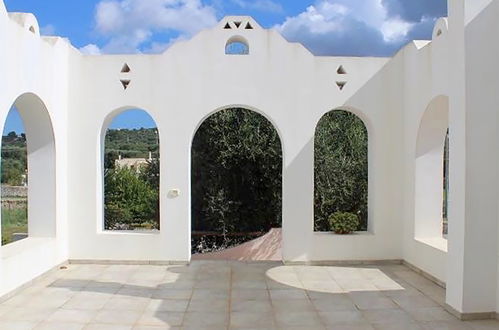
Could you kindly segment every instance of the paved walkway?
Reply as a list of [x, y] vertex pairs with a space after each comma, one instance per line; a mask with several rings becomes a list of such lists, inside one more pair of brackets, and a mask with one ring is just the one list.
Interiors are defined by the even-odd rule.
[[381, 329], [385, 330], [438, 329], [458, 330], [463, 329], [499, 329], [499, 321], [460, 322], [442, 308], [445, 293], [443, 289], [403, 266], [397, 265], [382, 266], [336, 267], [284, 266], [278, 263], [256, 263], [197, 261], [187, 266], [69, 265], [67, 269], [57, 271], [0, 305], [0, 329], [12, 330], [21, 329], [89, 330], [170, 329], [340, 329]]
[[249, 261], [278, 261], [282, 260], [282, 228], [274, 228], [264, 235], [255, 239], [232, 248], [230, 248], [217, 252], [201, 254], [194, 254], [192, 257], [193, 260], [226, 260]]

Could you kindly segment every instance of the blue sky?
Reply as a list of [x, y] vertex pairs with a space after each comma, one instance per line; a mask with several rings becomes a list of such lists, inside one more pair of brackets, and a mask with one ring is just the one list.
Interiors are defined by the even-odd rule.
[[[26, 0], [3, 0], [8, 11], [32, 12], [37, 16], [42, 34], [68, 37], [74, 46], [88, 54], [119, 53], [160, 53], [176, 41], [190, 38], [202, 29], [210, 28], [226, 15], [251, 15], [265, 28], [275, 28], [289, 41], [300, 42], [316, 55], [347, 56], [391, 56], [412, 39], [430, 39], [435, 20], [448, 14], [446, 0], [222, 0]], [[20, 131], [19, 122], [15, 117], [6, 124], [6, 130]], [[148, 122], [140, 116], [128, 115], [129, 122], [142, 124]]]

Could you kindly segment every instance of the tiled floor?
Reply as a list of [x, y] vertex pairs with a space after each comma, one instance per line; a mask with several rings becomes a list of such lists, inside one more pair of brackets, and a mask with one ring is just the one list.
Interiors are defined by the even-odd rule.
[[198, 262], [186, 266], [69, 265], [65, 270], [57, 271], [0, 305], [0, 329], [13, 330], [21, 329], [88, 330], [163, 329], [379, 329], [387, 330], [434, 329], [499, 329], [499, 321], [460, 322], [441, 308], [446, 291], [401, 265], [345, 267], [283, 266], [278, 263], [249, 264], [234, 262]]

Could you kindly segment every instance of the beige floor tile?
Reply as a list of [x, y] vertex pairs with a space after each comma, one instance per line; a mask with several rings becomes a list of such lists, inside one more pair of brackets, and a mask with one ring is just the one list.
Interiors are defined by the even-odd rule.
[[109, 310], [133, 310], [135, 311], [140, 310], [144, 310], [150, 302], [150, 299], [146, 298], [132, 297], [124, 297], [116, 296], [107, 301], [108, 302], [104, 305], [104, 309]]
[[[326, 326], [326, 330], [376, 330], [373, 326], [369, 324], [360, 323], [358, 324], [346, 324], [340, 325]], [[400, 328], [397, 330], [407, 330], [404, 328]]]
[[231, 297], [232, 301], [243, 300], [266, 300], [270, 299], [270, 296], [268, 290], [252, 289], [232, 289], [231, 293]]
[[239, 312], [256, 313], [272, 313], [272, 305], [269, 300], [240, 300], [238, 301], [232, 301], [231, 306], [231, 312], [235, 313]]
[[348, 292], [365, 291], [370, 292], [375, 292], [380, 290], [371, 282], [367, 280], [363, 279], [351, 279], [339, 278], [335, 280], [341, 288], [345, 291]]
[[139, 318], [143, 313], [140, 311], [135, 311], [129, 310], [125, 312], [117, 310], [102, 310], [97, 313], [91, 323], [107, 324], [124, 325], [130, 325], [130, 326], [134, 325]]
[[240, 328], [251, 327], [257, 329], [271, 327], [275, 326], [273, 314], [269, 312], [262, 313], [262, 312], [258, 313], [244, 312], [233, 312], [230, 316], [230, 326], [234, 328]]
[[418, 321], [455, 321], [456, 318], [441, 307], [424, 307], [426, 308], [405, 309], [411, 316], [413, 318]]
[[291, 313], [300, 312], [312, 312], [316, 311], [314, 304], [310, 300], [306, 299], [297, 299], [293, 300], [272, 300], [272, 306], [276, 312], [281, 313], [287, 312]]
[[356, 295], [352, 295], [352, 299], [355, 304], [360, 310], [383, 309], [394, 309], [399, 307], [389, 298], [381, 295], [377, 296], [372, 296], [368, 295], [364, 296], [361, 294]]
[[66, 309], [70, 309], [93, 310], [98, 310], [102, 309], [107, 302], [111, 299], [111, 296], [105, 296], [97, 297], [81, 295], [77, 295], [66, 302], [61, 308]]
[[367, 321], [359, 311], [352, 310], [348, 311], [338, 311], [324, 312], [320, 312], [319, 315], [323, 323], [328, 326], [351, 325], [364, 325], [368, 323]]
[[439, 321], [421, 322], [422, 326], [427, 330], [473, 330], [473, 328], [468, 324], [464, 322], [462, 322], [455, 320], [457, 321]]
[[[133, 327], [133, 330], [171, 330], [181, 330], [181, 329], [181, 327], [162, 326], [151, 326], [139, 325], [135, 325], [137, 326]], [[182, 329], [186, 329], [184, 328], [182, 328]]]
[[191, 300], [187, 308], [187, 312], [206, 312], [227, 313], [229, 310], [229, 301], [226, 299], [216, 299], [212, 300], [208, 299], [201, 299], [197, 300]]
[[310, 291], [329, 293], [343, 293], [345, 290], [338, 285], [334, 280], [323, 281], [313, 280], [302, 280], [303, 288]]
[[323, 312], [342, 311], [357, 310], [357, 308], [353, 302], [348, 296], [344, 295], [339, 295], [335, 296], [331, 296], [327, 298], [319, 299], [312, 299], [312, 302], [316, 310]]
[[37, 322], [19, 321], [0, 321], [0, 330], [30, 330], [34, 329], [37, 324]]
[[414, 296], [406, 296], [394, 297], [392, 298], [395, 303], [401, 307], [405, 309], [412, 309], [430, 307], [439, 307], [439, 305], [433, 300], [423, 295], [416, 295]]
[[190, 299], [193, 293], [192, 289], [160, 289], [154, 291], [152, 297], [154, 299], [178, 299], [183, 300]]
[[264, 281], [248, 280], [240, 280], [242, 281], [237, 281], [233, 282], [232, 287], [234, 289], [266, 289], [267, 287], [266, 283]]
[[105, 324], [101, 324], [95, 323], [97, 324], [92, 324], [88, 325], [83, 329], [85, 330], [132, 330], [132, 326], [121, 325]]
[[84, 323], [88, 323], [95, 317], [96, 311], [78, 310], [66, 310], [60, 309], [52, 314], [47, 320], [47, 322], [65, 322]]
[[402, 322], [398, 323], [376, 323], [372, 324], [373, 328], [377, 330], [425, 330], [426, 328], [422, 325], [420, 323], [412, 322]]
[[214, 328], [222, 329], [228, 326], [228, 315], [225, 313], [198, 312], [187, 312], [184, 317], [183, 327], [189, 327], [193, 329], [210, 328]]
[[495, 329], [493, 330], [499, 329], [499, 320], [480, 320], [476, 321], [469, 321], [465, 322], [466, 324], [474, 330], [490, 330]]
[[5, 314], [2, 318], [2, 320], [13, 321], [41, 322], [49, 318], [53, 313], [57, 311], [57, 309], [49, 308], [34, 308], [18, 307], [10, 309], [9, 313]]
[[371, 323], [410, 323], [415, 321], [408, 313], [400, 309], [383, 309], [381, 310], [368, 310], [362, 311], [364, 317]]
[[219, 289], [195, 289], [192, 294], [191, 300], [228, 300], [229, 296], [229, 290]]
[[308, 297], [305, 290], [293, 289], [289, 289], [291, 290], [270, 290], [270, 296], [272, 300], [285, 300], [304, 299], [308, 299]]
[[137, 325], [141, 325], [164, 326], [178, 326], [182, 325], [183, 320], [184, 316], [184, 313], [178, 312], [156, 312], [146, 311], [139, 319], [137, 322]]
[[39, 324], [33, 329], [38, 330], [80, 330], [84, 329], [85, 325], [81, 323], [61, 322], [43, 322]]
[[278, 327], [289, 329], [289, 328], [294, 326], [305, 327], [321, 327], [322, 325], [319, 316], [316, 312], [296, 312], [292, 313], [286, 312], [276, 312], [275, 315], [276, 322]]
[[147, 310], [152, 311], [160, 311], [181, 312], [185, 312], [189, 303], [189, 300], [173, 299], [152, 299], [147, 307]]

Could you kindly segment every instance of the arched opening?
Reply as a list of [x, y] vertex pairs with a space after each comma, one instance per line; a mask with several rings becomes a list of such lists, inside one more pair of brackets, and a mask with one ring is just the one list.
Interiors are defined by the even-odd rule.
[[160, 167], [159, 132], [153, 119], [146, 111], [135, 109], [131, 109], [112, 116], [108, 119], [104, 131], [103, 164], [103, 186], [104, 214], [103, 229], [111, 231], [132, 231], [136, 232], [155, 231], [160, 230], [159, 193]]
[[262, 243], [260, 251], [253, 250], [251, 255], [245, 255], [246, 251], [242, 251], [243, 255], [224, 255], [219, 259], [248, 259], [255, 257], [259, 260], [280, 259], [280, 234], [282, 207], [282, 148], [278, 133], [272, 124], [263, 116], [251, 110], [240, 108], [228, 108], [212, 115], [204, 120], [194, 136], [191, 151], [191, 182], [192, 254], [212, 253], [236, 247], [260, 237], [272, 237], [276, 241]]
[[444, 96], [439, 96], [430, 103], [422, 118], [419, 129], [417, 141], [415, 160], [415, 237], [420, 239], [435, 238], [440, 238], [446, 235], [447, 227], [447, 222], [448, 186], [449, 182], [448, 169], [448, 161], [449, 107], [448, 98]]
[[14, 103], [5, 122], [3, 131], [1, 168], [2, 172], [2, 190], [1, 194], [2, 208], [2, 246], [29, 237], [55, 237], [56, 233], [55, 186], [55, 141], [50, 117], [44, 104], [35, 94], [27, 93], [19, 97]]
[[352, 229], [356, 231], [366, 231], [368, 227], [368, 131], [363, 121], [357, 116], [349, 111], [339, 110], [333, 110], [322, 117], [316, 127], [314, 145], [314, 231], [326, 232], [333, 231], [332, 218], [334, 214], [343, 213], [351, 213], [357, 222]]
[[249, 53], [249, 45], [246, 39], [240, 36], [236, 36], [231, 38], [230, 38], [226, 44], [225, 49], [225, 54], [228, 55], [248, 55]]

